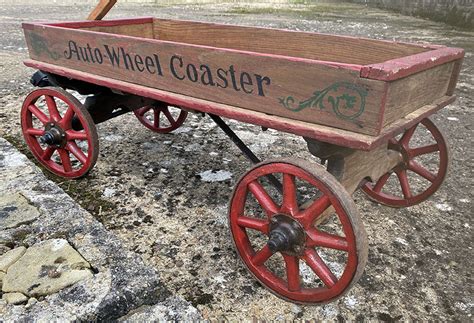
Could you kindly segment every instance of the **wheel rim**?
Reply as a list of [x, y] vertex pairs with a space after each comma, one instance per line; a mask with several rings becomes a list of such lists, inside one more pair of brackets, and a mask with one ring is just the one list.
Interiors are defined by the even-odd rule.
[[[400, 139], [392, 138], [389, 142], [389, 149], [397, 150], [402, 154], [403, 158], [402, 163], [389, 172], [385, 174], [375, 183], [366, 183], [363, 187], [363, 191], [372, 199], [385, 205], [393, 207], [406, 207], [415, 205], [427, 199], [436, 192], [443, 182], [447, 172], [449, 156], [446, 142], [441, 132], [432, 121], [426, 118], [419, 123], [404, 132]], [[431, 143], [417, 147], [411, 147], [410, 143], [417, 128], [421, 128], [420, 125], [430, 134]], [[426, 167], [427, 162], [420, 161], [421, 158], [435, 157], [436, 156], [437, 171], [433, 172]], [[400, 192], [395, 193], [393, 189], [387, 188], [387, 184], [391, 176], [398, 181], [398, 185], [400, 185]], [[420, 180], [424, 181], [422, 189], [414, 193], [410, 183], [414, 180]], [[436, 143], [432, 143], [433, 138]]]
[[161, 102], [153, 105], [148, 105], [139, 109], [133, 111], [135, 115], [141, 123], [151, 130], [158, 133], [168, 133], [178, 128], [183, 124], [187, 117], [188, 113], [180, 108], [179, 114], [171, 109], [178, 110], [178, 108], [174, 108], [169, 106], [165, 103]]
[[[21, 111], [21, 123], [23, 136], [34, 157], [51, 172], [59, 176], [67, 178], [77, 178], [83, 176], [93, 168], [98, 156], [98, 139], [95, 126], [90, 116], [82, 107], [81, 103], [69, 93], [61, 89], [49, 88], [42, 88], [31, 92], [24, 101]], [[78, 119], [83, 129], [77, 130], [72, 128], [73, 119]]]
[[[365, 265], [367, 253], [366, 235], [353, 201], [340, 184], [328, 173], [316, 166], [300, 161], [286, 161], [280, 162], [268, 162], [257, 165], [241, 178], [236, 187], [230, 204], [229, 217], [231, 232], [238, 254], [254, 277], [273, 293], [282, 298], [299, 303], [325, 303], [341, 296], [356, 282], [362, 273]], [[258, 246], [251, 241], [250, 232], [257, 232], [265, 237], [272, 237], [274, 219], [285, 217], [297, 223], [304, 232], [304, 243], [273, 253], [270, 238], [266, 244]], [[332, 217], [336, 217], [343, 232], [343, 236], [324, 231], [315, 223], [324, 211], [332, 207], [337, 211]], [[270, 174], [281, 174], [283, 191], [281, 203], [275, 202], [260, 181]], [[318, 198], [303, 210], [301, 206], [302, 200], [297, 196], [298, 188], [301, 184], [313, 186], [318, 192]], [[328, 264], [326, 251], [329, 250], [346, 256], [338, 274]], [[247, 214], [248, 195], [254, 197], [259, 207], [264, 210], [265, 216], [260, 218]], [[306, 270], [311, 270], [316, 280], [305, 280], [302, 266], [303, 262]], [[270, 264], [270, 259], [278, 253], [283, 259], [281, 264], [277, 261]], [[279, 272], [269, 265], [280, 265], [285, 268]]]

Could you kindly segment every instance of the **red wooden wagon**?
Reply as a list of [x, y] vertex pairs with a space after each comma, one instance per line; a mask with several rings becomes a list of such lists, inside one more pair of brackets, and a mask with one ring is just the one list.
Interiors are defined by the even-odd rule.
[[[464, 53], [462, 49], [291, 31], [150, 18], [99, 21], [23, 24], [30, 57], [24, 64], [39, 70], [32, 80], [39, 87], [27, 96], [21, 110], [22, 129], [26, 141], [36, 159], [51, 172], [67, 178], [83, 177], [93, 166], [98, 156], [98, 139], [95, 124], [132, 110], [145, 126], [157, 132], [166, 133], [177, 128], [185, 121], [188, 111], [206, 113], [217, 123], [255, 165], [237, 181], [229, 206], [230, 231], [238, 254], [255, 278], [276, 295], [292, 302], [313, 304], [329, 302], [343, 295], [361, 276], [367, 257], [367, 242], [365, 230], [351, 195], [360, 188], [374, 201], [393, 207], [408, 207], [424, 201], [438, 189], [445, 177], [448, 163], [448, 149], [441, 132], [427, 117], [455, 100], [454, 91]], [[280, 159], [261, 162], [223, 121], [220, 116], [303, 136], [312, 154], [325, 161], [325, 166], [295, 159]], [[415, 129], [423, 129], [429, 140], [416, 147]], [[89, 95], [83, 106], [66, 88]], [[418, 175], [416, 192], [408, 174]], [[396, 178], [398, 188], [387, 184], [389, 178]], [[435, 170], [427, 168], [424, 157], [428, 157]], [[173, 116], [171, 107], [180, 107], [179, 114]]]

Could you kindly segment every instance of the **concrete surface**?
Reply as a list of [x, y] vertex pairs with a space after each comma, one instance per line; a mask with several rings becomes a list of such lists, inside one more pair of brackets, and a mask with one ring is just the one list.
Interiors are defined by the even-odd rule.
[[401, 13], [411, 15], [422, 17], [432, 20], [448, 23], [448, 24], [474, 30], [474, 2], [471, 0], [351, 0], [350, 2], [365, 4], [381, 8], [394, 10]]
[[[3, 278], [2, 292], [6, 303], [22, 303], [27, 301], [23, 294], [30, 294], [36, 302], [25, 305], [7, 305], [0, 300], [0, 317], [2, 322], [35, 321], [84, 321], [117, 319], [139, 309], [143, 306], [152, 306], [160, 308], [159, 314], [176, 313], [168, 317], [182, 320], [199, 319], [200, 315], [189, 303], [178, 297], [172, 296], [161, 280], [157, 270], [146, 264], [135, 253], [126, 250], [119, 239], [81, 207], [53, 182], [47, 179], [36, 166], [4, 139], [0, 137], [0, 193], [7, 195], [21, 195], [21, 205], [26, 200], [42, 214], [39, 218], [27, 224], [21, 224], [12, 228], [0, 227], [0, 243], [14, 250], [4, 254], [25, 252], [23, 247], [28, 247], [25, 254], [8, 268], [5, 263], [6, 274]], [[40, 273], [33, 272], [44, 268], [42, 261], [49, 261], [49, 265], [57, 262], [57, 258], [64, 259], [63, 266], [67, 261], [67, 254], [72, 255], [71, 261], [78, 265], [82, 262], [82, 256], [88, 263], [84, 266], [90, 267], [93, 272], [74, 269], [65, 275], [58, 276], [57, 268], [52, 278], [56, 276], [54, 284]], [[30, 265], [36, 256], [43, 259]], [[48, 254], [43, 247], [53, 252]], [[21, 267], [25, 268], [27, 272], [22, 272]], [[17, 258], [13, 255], [6, 258]], [[74, 275], [81, 272], [80, 276]]]
[[[226, 217], [228, 200], [235, 182], [251, 165], [209, 119], [191, 115], [182, 128], [172, 134], [160, 135], [149, 132], [131, 115], [126, 115], [98, 126], [101, 153], [97, 165], [87, 178], [71, 182], [51, 177], [74, 199], [101, 221], [106, 229], [123, 239], [126, 250], [140, 254], [144, 262], [158, 269], [167, 289], [189, 301], [200, 310], [204, 318], [225, 319], [373, 319], [392, 321], [396, 319], [471, 321], [473, 312], [472, 259], [472, 211], [473, 189], [472, 185], [473, 153], [472, 139], [473, 119], [472, 115], [474, 82], [473, 33], [454, 29], [445, 25], [353, 5], [276, 6], [260, 5], [247, 6], [221, 4], [160, 7], [121, 5], [112, 11], [110, 17], [153, 15], [164, 18], [177, 18], [343, 34], [393, 40], [435, 43], [466, 48], [467, 53], [458, 88], [458, 101], [432, 117], [448, 139], [452, 155], [451, 169], [444, 185], [431, 199], [419, 205], [404, 209], [392, 209], [369, 202], [360, 192], [354, 195], [369, 236], [369, 261], [360, 282], [342, 300], [320, 307], [294, 305], [276, 298], [257, 283], [238, 260], [229, 236]], [[22, 66], [20, 61], [27, 56], [19, 24], [23, 21], [42, 20], [76, 20], [87, 16], [89, 7], [8, 6], [1, 8], [0, 70], [2, 79], [0, 94], [0, 134], [24, 151], [18, 115], [22, 100], [31, 88], [27, 80], [33, 71]], [[273, 131], [261, 132], [258, 127], [231, 121], [232, 126], [262, 159], [291, 156], [315, 160], [309, 154], [302, 138]], [[231, 177], [225, 181], [203, 182], [199, 174], [209, 170], [231, 172]]]

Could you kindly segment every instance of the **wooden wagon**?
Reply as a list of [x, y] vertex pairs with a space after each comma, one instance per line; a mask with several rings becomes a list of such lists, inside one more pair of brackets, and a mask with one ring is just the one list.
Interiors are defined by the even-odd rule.
[[[293, 302], [315, 304], [331, 301], [343, 295], [361, 276], [367, 257], [367, 241], [363, 224], [351, 196], [359, 187], [373, 200], [392, 207], [407, 207], [424, 201], [438, 189], [445, 177], [448, 163], [447, 145], [440, 131], [427, 117], [455, 100], [454, 92], [464, 53], [462, 49], [292, 31], [151, 18], [51, 23], [24, 23], [23, 27], [30, 57], [24, 64], [39, 70], [33, 81], [38, 87], [27, 96], [21, 110], [22, 129], [26, 142], [39, 162], [55, 174], [68, 178], [83, 177], [95, 164], [98, 154], [98, 140], [95, 124], [132, 110], [143, 124], [153, 131], [164, 133], [174, 130], [184, 122], [189, 111], [206, 113], [217, 123], [255, 165], [237, 181], [229, 206], [229, 226], [237, 252], [250, 272], [266, 287], [278, 296]], [[291, 158], [261, 162], [223, 121], [223, 117], [303, 136], [310, 152], [325, 162], [325, 166]], [[416, 147], [415, 129], [422, 129], [429, 138], [426, 143]], [[302, 263], [313, 271], [314, 280], [302, 279]], [[82, 105], [66, 88], [89, 96]], [[414, 191], [407, 174], [417, 175], [419, 191]], [[387, 183], [390, 177], [398, 179], [399, 194]], [[423, 162], [425, 156], [430, 156], [430, 170]], [[178, 115], [172, 115], [172, 107], [180, 107]]]

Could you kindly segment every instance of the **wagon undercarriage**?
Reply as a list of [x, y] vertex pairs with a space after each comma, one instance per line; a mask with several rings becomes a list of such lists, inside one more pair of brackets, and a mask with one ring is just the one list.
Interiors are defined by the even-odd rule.
[[[238, 182], [230, 201], [229, 216], [232, 237], [241, 258], [253, 275], [275, 294], [288, 300], [301, 303], [325, 303], [343, 295], [359, 277], [366, 262], [367, 250], [366, 235], [359, 215], [350, 195], [360, 187], [374, 201], [393, 207], [404, 207], [420, 203], [436, 191], [446, 174], [447, 162], [446, 144], [440, 132], [430, 120], [426, 119], [410, 128], [399, 138], [391, 138], [389, 143], [369, 151], [358, 150], [306, 138], [309, 152], [321, 159], [321, 165], [296, 159], [284, 159], [262, 162], [218, 115], [209, 114], [210, 118], [214, 121], [254, 165]], [[22, 109], [22, 124], [24, 136], [34, 155], [47, 169], [60, 176], [71, 178], [81, 177], [91, 170], [97, 159], [99, 148], [96, 124], [125, 113], [133, 111], [138, 119], [151, 130], [164, 133], [174, 130], [184, 122], [188, 111], [182, 110], [175, 116], [171, 115], [168, 104], [150, 99], [108, 91], [88, 97], [84, 106], [70, 93], [58, 87], [45, 87], [34, 91], [27, 97]], [[411, 148], [409, 143], [417, 127], [422, 127], [431, 133], [434, 140], [432, 144], [423, 147]], [[408, 170], [415, 172], [431, 183], [424, 192], [412, 193], [407, 176]], [[416, 156], [434, 153], [439, 157], [437, 173], [432, 173], [413, 160]], [[321, 248], [337, 254], [342, 270], [335, 274], [316, 250]], [[302, 282], [299, 269], [302, 262], [309, 266], [317, 278], [314, 287]], [[280, 266], [285, 268], [284, 273], [274, 273], [266, 264], [275, 253], [283, 256]], [[401, 196], [383, 189], [390, 176], [397, 176], [401, 190]], [[333, 233], [317, 229], [330, 223]], [[309, 190], [314, 192], [311, 199], [302, 196]], [[167, 126], [160, 125], [160, 117], [168, 119]], [[256, 231], [264, 237], [252, 237], [251, 231]], [[256, 246], [252, 239], [259, 240], [260, 246]], [[144, 113], [152, 111], [151, 117]]]

